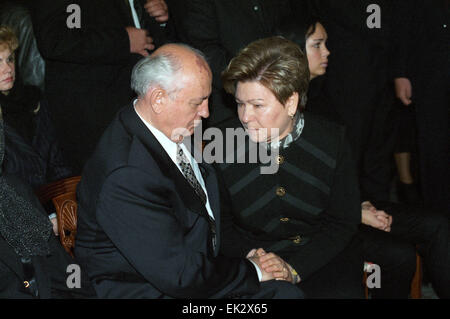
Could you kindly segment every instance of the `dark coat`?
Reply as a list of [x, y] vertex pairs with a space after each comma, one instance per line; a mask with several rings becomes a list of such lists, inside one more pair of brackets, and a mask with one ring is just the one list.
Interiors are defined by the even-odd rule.
[[33, 118], [34, 133], [30, 142], [20, 134], [11, 126], [5, 123], [5, 135], [6, 143], [5, 156], [3, 164], [4, 171], [12, 175], [16, 175], [29, 184], [32, 188], [36, 188], [51, 182], [68, 177], [73, 175], [72, 170], [67, 164], [63, 157], [54, 127], [47, 109], [48, 105], [45, 99], [41, 99], [38, 111]]
[[[118, 109], [127, 103], [134, 94], [130, 87], [131, 69], [142, 56], [130, 53], [130, 43], [125, 27], [134, 25], [129, 8], [124, 0], [80, 0], [76, 1], [68, 0], [55, 1], [51, 0], [31, 1], [33, 25], [39, 49], [46, 63], [46, 76], [45, 85], [51, 113], [65, 151], [74, 162], [79, 174], [86, 160], [93, 151], [102, 133], [114, 116]], [[71, 4], [79, 5], [81, 12], [81, 28], [69, 28], [66, 23], [72, 12], [68, 13], [66, 8]], [[160, 38], [161, 32], [159, 24], [153, 23], [149, 32], [153, 37], [157, 33], [160, 45], [164, 40]]]
[[[131, 105], [121, 110], [105, 132], [93, 156], [86, 165], [78, 190], [79, 206], [78, 230], [75, 253], [87, 267], [88, 273], [100, 298], [220, 298], [234, 294], [250, 294], [258, 290], [259, 285], [255, 270], [246, 259], [237, 259], [218, 256], [218, 250], [212, 252], [208, 220], [203, 216], [205, 209], [192, 188], [153, 135], [139, 118]], [[200, 164], [216, 222], [219, 248], [224, 237], [220, 233], [229, 226], [222, 225], [218, 185], [214, 169], [206, 164]]]
[[[304, 282], [321, 268], [329, 263], [345, 249], [357, 231], [357, 227], [361, 220], [360, 200], [356, 173], [349, 145], [346, 141], [343, 127], [311, 114], [305, 114], [305, 126], [301, 136], [286, 149], [280, 151], [280, 165], [277, 173], [264, 175], [259, 173], [260, 163], [232, 164], [221, 164], [222, 174], [230, 194], [230, 201], [236, 223], [247, 237], [260, 241], [264, 250], [275, 252], [295, 268]], [[237, 125], [228, 124], [233, 127]]]
[[[67, 266], [78, 263], [67, 254], [56, 237], [51, 232], [48, 243], [50, 250], [50, 255], [46, 256], [35, 256], [31, 258], [39, 291], [39, 298], [45, 299], [54, 298], [93, 297], [94, 295], [84, 273], [81, 272], [82, 287], [70, 289], [67, 285], [66, 281], [70, 273], [67, 272]], [[23, 299], [34, 298], [24, 286], [24, 280], [29, 279], [25, 277], [24, 271], [20, 257], [0, 234], [0, 298], [18, 298]], [[7, 179], [9, 185], [13, 186], [17, 192], [24, 198], [32, 203], [39, 212], [45, 214], [43, 209], [31, 188], [12, 175], [7, 175], [3, 177]]]
[[450, 39], [450, 1], [444, 0], [426, 1], [422, 0], [407, 1], [400, 16], [399, 26], [395, 31], [395, 49], [393, 57], [393, 76], [410, 78], [412, 86], [412, 100], [416, 113], [417, 137], [419, 157], [421, 189], [425, 204], [429, 207], [450, 215], [450, 201], [448, 196], [450, 188], [450, 138], [449, 114], [450, 96]]

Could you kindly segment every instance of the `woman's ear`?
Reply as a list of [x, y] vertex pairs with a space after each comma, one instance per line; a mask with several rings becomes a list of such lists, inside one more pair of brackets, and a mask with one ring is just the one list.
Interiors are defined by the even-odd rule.
[[298, 92], [294, 92], [288, 99], [286, 102], [285, 106], [287, 110], [289, 116], [292, 117], [296, 114], [298, 108], [299, 100], [299, 96]]

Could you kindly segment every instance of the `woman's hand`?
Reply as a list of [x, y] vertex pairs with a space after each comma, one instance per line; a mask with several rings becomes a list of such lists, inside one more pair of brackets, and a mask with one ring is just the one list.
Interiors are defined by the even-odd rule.
[[377, 210], [370, 202], [366, 201], [361, 204], [362, 214], [362, 223], [375, 228], [388, 232], [390, 232], [392, 223], [392, 216], [380, 210]]

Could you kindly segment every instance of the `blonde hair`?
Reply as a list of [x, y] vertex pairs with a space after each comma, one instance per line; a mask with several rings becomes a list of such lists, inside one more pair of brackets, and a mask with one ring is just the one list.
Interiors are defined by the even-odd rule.
[[0, 25], [0, 50], [3, 50], [8, 49], [12, 52], [13, 52], [18, 48], [19, 42], [18, 44], [18, 39], [15, 33], [10, 27], [4, 25]]

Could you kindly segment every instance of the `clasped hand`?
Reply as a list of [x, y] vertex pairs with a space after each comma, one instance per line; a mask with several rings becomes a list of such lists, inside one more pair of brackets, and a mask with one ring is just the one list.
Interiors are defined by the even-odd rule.
[[247, 258], [254, 262], [258, 266], [262, 273], [262, 281], [273, 280], [271, 279], [279, 280], [283, 280], [288, 281], [292, 283], [296, 283], [291, 271], [292, 267], [281, 258], [275, 254], [271, 252], [267, 253], [261, 248], [257, 249], [253, 249], [248, 253]]
[[375, 207], [368, 201], [361, 203], [362, 223], [381, 230], [388, 232], [392, 231], [391, 230], [392, 220], [393, 222], [392, 216], [388, 214], [383, 211], [379, 210]]

